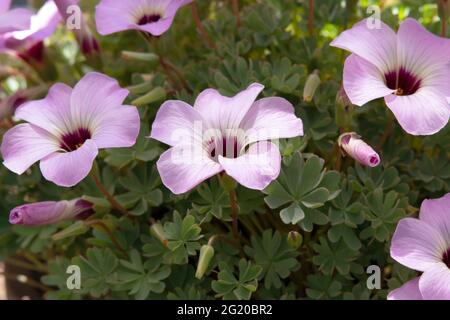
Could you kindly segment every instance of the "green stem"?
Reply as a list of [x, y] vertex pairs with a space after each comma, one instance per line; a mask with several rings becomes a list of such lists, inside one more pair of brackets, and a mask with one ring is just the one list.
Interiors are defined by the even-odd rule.
[[236, 193], [234, 189], [233, 189], [229, 191], [230, 206], [232, 214], [232, 228], [233, 236], [237, 241], [239, 238], [238, 217], [238, 213], [237, 198]]

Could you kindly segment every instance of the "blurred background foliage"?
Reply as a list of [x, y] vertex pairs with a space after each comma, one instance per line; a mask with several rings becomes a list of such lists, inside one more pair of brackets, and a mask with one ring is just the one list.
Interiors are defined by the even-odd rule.
[[[416, 216], [422, 199], [439, 197], [450, 191], [450, 126], [433, 136], [423, 138], [407, 135], [394, 120], [381, 99], [356, 109], [336, 98], [341, 87], [343, 63], [347, 53], [329, 46], [330, 41], [354, 23], [372, 14], [366, 10], [371, 5], [381, 6], [381, 19], [395, 29], [405, 17], [415, 17], [434, 34], [440, 34], [441, 28], [436, 1], [316, 0], [313, 17], [309, 15], [307, 0], [239, 0], [239, 26], [229, 1], [197, 0], [199, 14], [209, 38], [198, 32], [189, 6], [180, 10], [170, 30], [157, 40], [157, 46], [149, 48], [137, 32], [129, 31], [98, 38], [101, 48], [101, 63], [88, 61], [80, 54], [74, 38], [62, 25], [45, 43], [49, 71], [37, 73], [21, 61], [4, 55], [0, 56], [1, 63], [18, 71], [13, 75], [1, 76], [0, 100], [19, 90], [59, 82], [73, 85], [87, 71], [96, 70], [116, 78], [131, 91], [127, 102], [138, 105], [143, 120], [139, 142], [133, 148], [101, 151], [98, 162], [102, 180], [109, 190], [130, 213], [127, 217], [112, 210], [89, 177], [72, 189], [59, 188], [43, 179], [36, 165], [20, 177], [0, 167], [0, 259], [33, 270], [32, 276], [43, 284], [37, 289], [43, 297], [53, 299], [105, 298], [132, 299], [385, 299], [389, 291], [413, 277], [414, 273], [395, 263], [389, 256], [389, 243], [397, 222], [404, 216]], [[264, 96], [280, 96], [290, 100], [304, 123], [305, 137], [281, 141], [280, 145], [284, 158], [281, 176], [262, 192], [237, 187], [240, 237], [238, 243], [232, 240], [228, 196], [215, 177], [186, 195], [174, 196], [161, 184], [154, 163], [166, 147], [152, 140], [145, 139], [158, 108], [164, 99], [179, 99], [192, 103], [199, 92], [210, 87], [217, 88], [225, 95], [233, 95], [255, 81], [265, 85]], [[36, 201], [71, 199], [80, 196], [94, 203], [98, 224], [87, 225], [83, 222], [68, 222], [42, 227], [9, 226], [8, 213], [13, 206]], [[382, 164], [374, 169], [360, 167], [348, 158], [341, 158], [335, 142], [342, 130], [357, 132], [380, 153]], [[154, 55], [148, 55], [144, 60], [131, 57], [122, 51], [150, 53], [157, 50], [180, 69], [186, 80], [185, 87], [167, 78]], [[215, 235], [214, 253], [202, 279], [195, 277], [200, 250]], [[66, 267], [75, 263], [82, 268], [82, 290], [68, 290]], [[307, 77], [317, 69], [321, 82], [311, 101], [303, 101], [303, 90]], [[377, 264], [381, 269], [381, 289], [368, 290], [366, 267]], [[97, 1], [81, 1], [84, 14], [95, 31], [93, 12]], [[42, 1], [29, 1], [37, 8]], [[19, 6], [28, 1], [14, 1]]]

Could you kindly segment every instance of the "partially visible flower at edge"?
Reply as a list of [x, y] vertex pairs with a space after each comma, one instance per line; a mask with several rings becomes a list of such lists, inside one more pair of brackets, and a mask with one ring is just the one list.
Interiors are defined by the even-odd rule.
[[421, 206], [420, 211], [419, 219], [411, 218], [405, 218], [399, 221], [395, 232], [392, 239], [390, 251], [391, 257], [403, 265], [407, 267], [423, 273], [419, 276], [407, 282], [401, 287], [390, 292], [388, 296], [389, 300], [450, 300], [450, 192], [443, 197], [430, 200], [424, 200]]
[[135, 144], [140, 128], [140, 116], [136, 107], [122, 104], [129, 92], [121, 88], [116, 80], [100, 73], [92, 72], [85, 75], [73, 88], [61, 83], [53, 85], [44, 99], [25, 103], [16, 110], [14, 117], [27, 122], [15, 126], [4, 134], [1, 149], [4, 160], [3, 164], [10, 170], [18, 174], [22, 174], [36, 162], [40, 160], [40, 168], [44, 178], [58, 185], [66, 187], [74, 186], [89, 174], [99, 149], [108, 148], [129, 147]]
[[353, 104], [361, 106], [372, 100], [384, 97], [387, 107], [391, 110], [402, 127], [408, 133], [414, 135], [430, 135], [437, 132], [447, 125], [450, 115], [450, 39], [438, 37], [426, 30], [422, 25], [412, 18], [408, 18], [401, 23], [397, 34], [388, 26], [379, 20], [381, 28], [371, 28], [367, 20], [363, 20], [339, 35], [330, 45], [350, 51], [351, 55], [347, 57], [344, 67], [343, 82], [345, 91]]
[[15, 92], [15, 93], [1, 101], [0, 102], [0, 120], [5, 118], [10, 117], [14, 114], [16, 109], [26, 102], [35, 98], [39, 95], [43, 93], [43, 91], [47, 89], [47, 85], [40, 85], [42, 86], [31, 87], [33, 88], [22, 89]]
[[345, 154], [349, 156], [354, 159], [361, 164], [366, 166], [375, 167], [380, 164], [380, 158], [377, 152], [365, 142], [361, 138], [359, 135], [353, 132], [341, 134], [338, 140], [338, 144]]
[[0, 36], [5, 33], [15, 31], [28, 29], [30, 26], [30, 19], [33, 13], [29, 10], [24, 8], [11, 9], [11, 0], [0, 0]]
[[278, 146], [268, 140], [297, 137], [303, 135], [303, 125], [301, 119], [296, 116], [292, 104], [285, 99], [277, 97], [264, 98], [254, 102], [264, 87], [260, 84], [255, 83], [233, 97], [222, 96], [217, 90], [207, 89], [200, 93], [193, 106], [181, 101], [170, 100], [165, 102], [160, 108], [153, 123], [150, 137], [171, 146], [171, 148], [162, 154], [156, 165], [164, 184], [175, 194], [185, 193], [207, 179], [224, 171], [239, 183], [247, 188], [261, 190], [278, 177], [281, 165], [281, 157]]
[[32, 226], [37, 225], [45, 225], [67, 220], [79, 219], [80, 220], [87, 218], [94, 213], [92, 203], [79, 198], [70, 201], [64, 200], [56, 202], [54, 201], [49, 201], [27, 204], [19, 206], [11, 210], [9, 220], [11, 224], [28, 225]]
[[166, 32], [172, 24], [176, 14], [179, 8], [192, 2], [194, 0], [159, 0], [151, 1], [129, 0], [125, 1], [121, 0], [102, 0], [96, 7], [96, 11], [95, 15], [97, 30], [101, 35], [107, 35], [118, 32], [132, 29], [141, 31], [155, 36], [159, 36]]
[[54, 1], [47, 1], [39, 10], [36, 14], [30, 17], [30, 28], [24, 30], [11, 32], [0, 35], [0, 52], [6, 52], [20, 57], [28, 62], [33, 61], [41, 62], [43, 59], [43, 46], [42, 41], [54, 33], [61, 18]]
[[[81, 13], [79, 24], [79, 28], [75, 28], [71, 29], [79, 45], [81, 52], [85, 55], [91, 55], [95, 53], [99, 52], [100, 48], [98, 43], [96, 39], [93, 35], [82, 14]], [[71, 6], [78, 6], [80, 0], [54, 0], [60, 14], [66, 22], [66, 26], [67, 28], [67, 23], [70, 18], [68, 10]]]

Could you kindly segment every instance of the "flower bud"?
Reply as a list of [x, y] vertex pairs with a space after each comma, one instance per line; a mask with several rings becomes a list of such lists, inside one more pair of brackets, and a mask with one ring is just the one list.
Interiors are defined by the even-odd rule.
[[338, 143], [344, 153], [354, 159], [361, 164], [366, 166], [375, 167], [380, 164], [380, 158], [378, 154], [366, 143], [360, 138], [360, 136], [353, 132], [345, 133], [340, 136], [338, 140]]
[[346, 128], [350, 127], [353, 115], [354, 106], [349, 99], [342, 85], [336, 97], [335, 104], [335, 119], [338, 126], [342, 128]]
[[163, 100], [166, 96], [166, 91], [161, 87], [157, 87], [152, 90], [146, 94], [136, 99], [132, 102], [132, 105], [136, 106], [140, 106], [152, 103], [158, 101]]
[[150, 228], [150, 234], [160, 241], [164, 246], [167, 246], [167, 242], [168, 242], [167, 238], [164, 232], [163, 227], [160, 222], [155, 222], [157, 223], [153, 223]]
[[318, 70], [316, 70], [311, 74], [309, 75], [307, 79], [304, 87], [303, 96], [304, 101], [308, 102], [312, 101], [313, 98], [316, 90], [319, 86], [321, 81], [320, 79]]
[[52, 201], [40, 202], [22, 205], [11, 210], [9, 218], [10, 223], [12, 224], [31, 225], [29, 226], [38, 225], [46, 225], [55, 223], [66, 220], [79, 219], [84, 219], [93, 214], [92, 204], [89, 202], [82, 199], [76, 199], [69, 201], [63, 200], [58, 202]]
[[290, 247], [294, 249], [298, 249], [301, 245], [303, 240], [302, 235], [296, 231], [291, 231], [288, 233], [287, 240], [287, 241]]
[[52, 240], [57, 241], [58, 241], [62, 240], [66, 238], [73, 237], [86, 233], [89, 229], [89, 227], [82, 221], [77, 221], [66, 228], [52, 235]]
[[122, 51], [122, 58], [125, 60], [133, 60], [147, 62], [155, 62], [159, 61], [159, 59], [157, 55], [152, 53], [146, 53], [127, 51]]
[[214, 249], [211, 245], [207, 244], [209, 245], [204, 245], [201, 247], [199, 259], [195, 276], [198, 279], [202, 279], [214, 255]]

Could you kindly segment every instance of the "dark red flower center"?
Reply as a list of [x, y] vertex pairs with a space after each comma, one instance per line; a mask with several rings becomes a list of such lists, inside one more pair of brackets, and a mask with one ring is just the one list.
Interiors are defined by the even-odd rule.
[[450, 247], [443, 255], [443, 261], [450, 270]]
[[91, 134], [89, 130], [84, 128], [81, 128], [73, 132], [66, 134], [63, 135], [61, 139], [61, 143], [60, 147], [66, 151], [70, 152], [73, 151], [77, 150], [79, 148], [83, 145], [85, 141], [91, 138]]
[[421, 80], [416, 76], [402, 67], [397, 70], [391, 71], [385, 74], [386, 83], [387, 87], [391, 89], [396, 90], [395, 95], [409, 95], [413, 94], [420, 88], [421, 84]]
[[156, 22], [160, 20], [162, 18], [160, 14], [148, 14], [150, 15], [145, 15], [140, 18], [137, 23], [139, 25], [143, 25]]
[[208, 143], [208, 150], [209, 154], [212, 159], [217, 159], [219, 155], [220, 155], [226, 158], [238, 158], [240, 151], [240, 145], [236, 137], [223, 137], [216, 139], [211, 139]]

